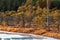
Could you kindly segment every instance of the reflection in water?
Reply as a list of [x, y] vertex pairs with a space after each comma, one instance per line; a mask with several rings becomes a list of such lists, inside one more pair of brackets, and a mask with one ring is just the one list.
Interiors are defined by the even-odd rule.
[[4, 38], [4, 40], [10, 40], [10, 38]]

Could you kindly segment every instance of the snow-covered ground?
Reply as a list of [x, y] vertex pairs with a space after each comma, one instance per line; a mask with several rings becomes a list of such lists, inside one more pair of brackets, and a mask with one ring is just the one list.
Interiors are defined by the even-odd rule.
[[28, 40], [58, 40], [58, 39], [47, 37], [38, 35], [30, 34], [22, 33], [10, 32], [4, 31], [0, 31], [0, 38], [3, 39], [1, 38], [5, 39], [3, 38], [9, 38], [13, 40], [15, 39], [18, 40], [25, 40], [23, 39]]

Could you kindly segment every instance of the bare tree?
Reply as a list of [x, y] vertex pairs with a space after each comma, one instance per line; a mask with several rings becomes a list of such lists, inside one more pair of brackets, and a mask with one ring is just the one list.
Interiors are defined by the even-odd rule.
[[49, 0], [45, 0], [47, 1], [47, 23], [48, 31], [50, 31], [49, 20]]

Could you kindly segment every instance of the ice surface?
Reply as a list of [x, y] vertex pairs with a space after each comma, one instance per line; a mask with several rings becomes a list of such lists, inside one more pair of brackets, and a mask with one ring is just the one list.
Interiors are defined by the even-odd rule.
[[[19, 40], [19, 38], [24, 39], [28, 39], [31, 40], [29, 39], [34, 40], [59, 40], [57, 39], [48, 37], [37, 35], [32, 34], [28, 34], [22, 33], [19, 35], [19, 33], [7, 32], [9, 34], [4, 33], [0, 33], [0, 38], [16, 38], [14, 39], [18, 38]], [[2, 31], [0, 31], [0, 32], [4, 32]], [[10, 34], [11, 33], [13, 34]]]

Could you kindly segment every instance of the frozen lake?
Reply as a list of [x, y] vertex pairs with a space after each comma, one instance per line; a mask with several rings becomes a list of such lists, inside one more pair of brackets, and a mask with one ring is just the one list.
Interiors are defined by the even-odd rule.
[[3, 40], [58, 40], [53, 38], [43, 36], [31, 34], [21, 33], [9, 32], [4, 31], [0, 31], [0, 39]]

